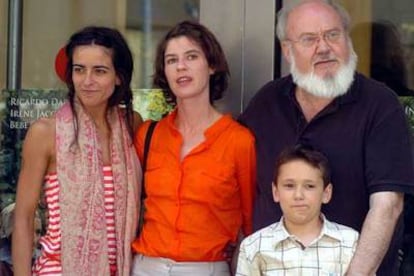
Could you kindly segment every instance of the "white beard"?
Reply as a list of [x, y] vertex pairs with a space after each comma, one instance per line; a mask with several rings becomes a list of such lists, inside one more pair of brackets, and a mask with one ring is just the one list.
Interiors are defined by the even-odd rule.
[[346, 93], [351, 85], [353, 81], [358, 58], [351, 44], [350, 47], [350, 56], [349, 60], [347, 64], [341, 66], [334, 76], [327, 77], [323, 78], [315, 75], [313, 69], [312, 72], [303, 74], [299, 72], [296, 66], [295, 59], [293, 55], [291, 61], [290, 66], [290, 70], [295, 84], [314, 96], [326, 98], [334, 98], [342, 95]]

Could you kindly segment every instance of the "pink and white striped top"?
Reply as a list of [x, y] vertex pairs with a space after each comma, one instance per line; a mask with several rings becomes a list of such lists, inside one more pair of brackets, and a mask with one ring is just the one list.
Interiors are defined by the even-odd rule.
[[[39, 242], [42, 249], [41, 254], [36, 260], [33, 266], [33, 275], [42, 275], [55, 276], [62, 275], [62, 269], [60, 260], [61, 250], [60, 208], [59, 205], [59, 192], [60, 188], [56, 173], [52, 173], [45, 176], [45, 199], [48, 211], [48, 225], [46, 234], [40, 238]], [[115, 197], [112, 170], [111, 166], [103, 166], [104, 186], [104, 204], [107, 229], [108, 253], [111, 275], [116, 275], [116, 257], [117, 255], [115, 225], [114, 202]]]
[[108, 257], [111, 271], [111, 275], [116, 275], [116, 259], [117, 255], [116, 240], [115, 224], [114, 201], [115, 200], [114, 187], [112, 169], [110, 166], [103, 166], [104, 186], [104, 204], [107, 229], [108, 251]]

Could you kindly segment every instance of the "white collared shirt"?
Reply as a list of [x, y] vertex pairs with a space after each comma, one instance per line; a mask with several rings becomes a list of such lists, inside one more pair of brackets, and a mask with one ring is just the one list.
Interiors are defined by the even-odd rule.
[[289, 234], [284, 226], [282, 217], [280, 221], [264, 228], [254, 233], [243, 240], [240, 247], [236, 275], [247, 275], [251, 276], [258, 275], [282, 275], [286, 276], [293, 275], [297, 276], [300, 275], [306, 276], [319, 275], [344, 275], [355, 251], [359, 235], [358, 232], [349, 227], [328, 221], [322, 214], [323, 224], [321, 234], [305, 248], [294, 235]]

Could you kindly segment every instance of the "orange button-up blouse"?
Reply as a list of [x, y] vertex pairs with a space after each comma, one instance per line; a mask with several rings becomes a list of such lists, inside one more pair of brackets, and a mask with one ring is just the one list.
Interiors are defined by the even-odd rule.
[[[143, 229], [139, 237], [132, 244], [134, 251], [148, 256], [169, 258], [178, 261], [214, 261], [225, 260], [223, 250], [229, 242], [233, 242], [237, 240], [239, 230], [243, 229], [243, 234], [247, 235], [252, 232], [252, 211], [255, 187], [255, 150], [254, 139], [250, 131], [233, 120], [230, 115], [224, 115], [205, 131], [205, 141], [197, 146], [180, 162], [180, 156], [182, 137], [174, 125], [175, 111], [160, 121], [155, 128], [147, 161], [147, 169], [145, 175], [145, 185], [147, 197], [144, 203], [146, 209]], [[146, 122], [140, 128], [135, 139], [135, 145], [139, 156], [142, 161], [145, 136], [150, 122]]]

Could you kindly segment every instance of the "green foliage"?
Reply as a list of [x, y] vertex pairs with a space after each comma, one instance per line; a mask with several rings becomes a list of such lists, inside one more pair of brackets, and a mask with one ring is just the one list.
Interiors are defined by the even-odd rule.
[[155, 120], [159, 120], [166, 114], [172, 111], [173, 107], [167, 103], [164, 97], [162, 90], [158, 89], [139, 89], [134, 91], [133, 90], [134, 97], [133, 104], [134, 110], [140, 113], [144, 120], [150, 119]]

